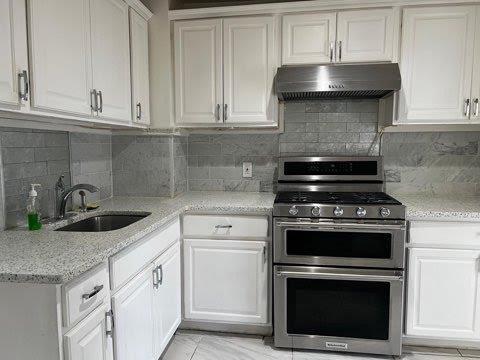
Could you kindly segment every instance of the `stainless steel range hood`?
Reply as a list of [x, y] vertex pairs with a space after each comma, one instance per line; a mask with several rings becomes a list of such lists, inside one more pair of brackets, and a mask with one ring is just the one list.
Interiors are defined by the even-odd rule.
[[346, 65], [342, 64], [320, 65], [290, 66], [283, 66], [279, 68], [276, 77], [276, 89], [279, 100], [298, 100], [336, 98], [381, 98], [389, 94], [394, 91], [399, 90], [401, 86], [401, 78], [398, 64], [394, 63], [387, 64], [378, 64]]

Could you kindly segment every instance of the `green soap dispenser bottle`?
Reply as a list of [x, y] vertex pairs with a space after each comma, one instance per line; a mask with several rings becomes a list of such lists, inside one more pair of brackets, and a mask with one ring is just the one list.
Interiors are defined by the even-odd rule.
[[30, 184], [31, 188], [29, 192], [29, 196], [27, 202], [27, 218], [28, 226], [29, 230], [37, 230], [41, 229], [42, 225], [40, 221], [40, 215], [39, 202], [37, 198], [38, 194], [35, 188], [42, 186], [39, 184]]

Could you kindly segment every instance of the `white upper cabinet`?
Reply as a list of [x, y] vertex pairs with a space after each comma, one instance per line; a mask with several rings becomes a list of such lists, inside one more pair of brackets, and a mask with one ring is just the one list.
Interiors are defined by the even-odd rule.
[[30, 28], [29, 39], [30, 43], [31, 79], [33, 98], [32, 106], [38, 109], [60, 111], [80, 115], [91, 115], [90, 93], [92, 88], [91, 56], [90, 19], [90, 0], [29, 0]]
[[342, 62], [358, 62], [391, 61], [392, 57], [394, 28], [393, 13], [393, 9], [375, 9], [371, 10], [364, 10], [339, 12], [337, 16], [337, 61]]
[[303, 14], [287, 15], [283, 16], [282, 33], [282, 64], [326, 63], [334, 61], [336, 13], [315, 13], [313, 14]]
[[406, 332], [407, 336], [440, 339], [480, 340], [480, 296], [479, 267], [480, 251], [473, 250], [438, 249], [430, 248], [413, 248], [409, 250], [408, 293], [406, 320]]
[[175, 57], [175, 100], [176, 124], [208, 124], [221, 122], [223, 102], [222, 55], [222, 20], [203, 20], [175, 22], [174, 29]]
[[149, 79], [148, 34], [148, 22], [133, 9], [130, 9], [130, 27], [131, 49], [131, 62], [132, 84], [132, 98], [133, 116], [134, 122], [146, 125], [150, 124]]
[[28, 100], [28, 60], [26, 40], [26, 10], [24, 1], [10, 0], [0, 0], [0, 52], [3, 56], [0, 56], [0, 104], [7, 106], [12, 106], [17, 109], [21, 103]]
[[388, 62], [393, 60], [394, 32], [395, 34], [394, 13], [392, 8], [378, 9], [343, 11], [335, 13], [316, 13], [283, 15], [282, 44], [282, 61], [283, 65], [294, 64], [316, 64], [336, 62]]
[[273, 94], [273, 81], [276, 69], [274, 38], [274, 23], [272, 17], [256, 17], [252, 18], [243, 18], [225, 19], [223, 24], [224, 52], [224, 122], [228, 124], [233, 123], [250, 123], [263, 124], [274, 123], [276, 100]]
[[472, 86], [471, 97], [471, 104], [470, 117], [471, 121], [476, 123], [480, 122], [480, 39], [478, 38], [480, 35], [480, 6], [476, 6], [476, 35], [475, 50], [473, 70]]
[[174, 29], [175, 65], [175, 96], [176, 124], [180, 126], [204, 125], [217, 127], [230, 125], [243, 126], [275, 125], [277, 101], [273, 93], [274, 79], [277, 63], [274, 22], [273, 17], [240, 18], [187, 21], [175, 22]]
[[410, 8], [404, 10], [401, 58], [402, 89], [400, 98], [399, 123], [470, 123], [471, 103], [472, 73], [474, 58], [476, 16], [477, 6], [446, 6], [442, 7]]
[[122, 0], [90, 0], [91, 12], [91, 28], [93, 87], [98, 93], [98, 117], [129, 122], [131, 118], [130, 62], [128, 5]]

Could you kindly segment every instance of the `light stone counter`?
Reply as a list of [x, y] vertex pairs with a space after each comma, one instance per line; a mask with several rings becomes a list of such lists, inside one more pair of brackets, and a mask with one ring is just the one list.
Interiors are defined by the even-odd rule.
[[459, 196], [419, 195], [409, 195], [393, 194], [393, 197], [402, 202], [406, 207], [406, 216], [407, 220], [440, 221], [476, 221], [480, 222], [480, 196], [475, 196], [463, 197]]
[[[0, 232], [0, 282], [19, 282], [61, 284], [65, 283], [104, 261], [116, 253], [164, 225], [186, 211], [229, 213], [270, 213], [273, 206], [274, 194], [268, 193], [199, 192], [191, 192], [175, 198], [117, 197], [101, 202], [100, 210], [81, 215], [34, 232], [21, 230]], [[150, 216], [122, 229], [107, 232], [91, 233], [67, 232], [55, 232], [54, 229], [79, 219], [106, 212], [110, 213], [151, 212]]]

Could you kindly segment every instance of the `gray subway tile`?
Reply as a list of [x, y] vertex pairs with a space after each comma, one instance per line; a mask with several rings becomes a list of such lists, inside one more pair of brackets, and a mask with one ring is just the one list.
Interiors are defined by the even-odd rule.
[[34, 162], [34, 152], [35, 154], [34, 148], [4, 148], [2, 151], [2, 159], [4, 164], [25, 163]]
[[219, 144], [203, 143], [191, 143], [188, 148], [189, 154], [193, 155], [202, 156], [213, 155], [217, 155], [221, 153], [221, 145]]
[[360, 132], [364, 133], [371, 132], [376, 132], [377, 130], [377, 123], [347, 123], [347, 131], [350, 132]]
[[219, 179], [215, 180], [189, 180], [188, 182], [188, 186], [190, 191], [222, 191], [225, 189], [224, 184], [224, 180], [220, 180]]
[[41, 147], [45, 146], [45, 137], [43, 133], [23, 132], [9, 131], [5, 131], [7, 132], [2, 132], [0, 138], [2, 147]]
[[35, 152], [34, 157], [35, 157], [35, 161], [66, 160], [70, 158], [69, 149], [66, 147], [53, 147], [49, 148], [35, 148]]

